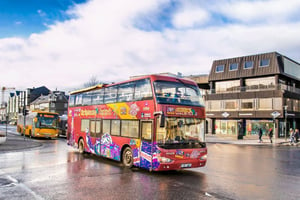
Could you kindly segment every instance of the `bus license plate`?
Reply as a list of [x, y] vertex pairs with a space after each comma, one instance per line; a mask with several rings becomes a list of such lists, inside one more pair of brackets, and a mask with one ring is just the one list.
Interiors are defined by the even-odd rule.
[[187, 164], [181, 164], [181, 168], [189, 168], [193, 165], [189, 163]]

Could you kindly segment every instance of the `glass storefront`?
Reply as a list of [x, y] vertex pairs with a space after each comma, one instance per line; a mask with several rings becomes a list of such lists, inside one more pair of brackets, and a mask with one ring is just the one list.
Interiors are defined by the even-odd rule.
[[231, 135], [237, 135], [238, 129], [238, 120], [215, 120], [215, 132], [216, 134]]
[[271, 127], [274, 131], [274, 125], [272, 120], [246, 120], [246, 125], [247, 135], [258, 135], [259, 129], [260, 128], [262, 128], [263, 134], [264, 135], [268, 135], [268, 132]]

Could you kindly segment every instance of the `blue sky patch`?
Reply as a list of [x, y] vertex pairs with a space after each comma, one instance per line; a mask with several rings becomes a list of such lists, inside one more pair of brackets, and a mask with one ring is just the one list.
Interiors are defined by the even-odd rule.
[[70, 16], [64, 12], [71, 6], [82, 3], [86, 2], [88, 0], [0, 0], [0, 38], [9, 37], [26, 37], [33, 33], [38, 33], [43, 31], [47, 29], [47, 25], [53, 24], [56, 21], [62, 21], [70, 19]]

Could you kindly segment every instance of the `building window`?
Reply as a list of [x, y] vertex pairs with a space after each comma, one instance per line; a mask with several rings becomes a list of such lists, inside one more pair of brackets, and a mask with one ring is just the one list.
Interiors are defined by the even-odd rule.
[[209, 106], [208, 109], [211, 111], [220, 111], [221, 109], [221, 101], [210, 101], [208, 102]]
[[236, 71], [238, 68], [238, 63], [231, 63], [229, 67], [229, 70], [232, 71]]
[[244, 69], [249, 69], [253, 68], [253, 63], [255, 62], [251, 61], [245, 61], [244, 64]]
[[241, 110], [253, 110], [254, 108], [254, 99], [241, 99]]
[[224, 102], [224, 110], [236, 110], [238, 108], [238, 104], [237, 100], [227, 100], [225, 101]]
[[251, 90], [268, 89], [274, 89], [275, 85], [275, 77], [263, 77], [265, 78], [260, 78], [246, 79], [245, 82], [246, 88], [247, 90]]
[[260, 61], [260, 65], [258, 66], [262, 67], [266, 67], [269, 66], [270, 62], [270, 59], [263, 59], [261, 60]]
[[219, 73], [224, 72], [224, 65], [220, 65], [216, 66], [216, 73]]
[[258, 99], [258, 109], [261, 110], [272, 110], [272, 98], [262, 98]]
[[229, 92], [238, 91], [240, 87], [240, 80], [234, 80], [232, 81], [224, 81], [216, 82], [216, 93], [222, 93]]

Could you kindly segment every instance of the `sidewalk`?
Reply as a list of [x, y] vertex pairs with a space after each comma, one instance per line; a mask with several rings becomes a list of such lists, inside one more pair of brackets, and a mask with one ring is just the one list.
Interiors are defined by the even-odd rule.
[[[270, 142], [269, 138], [265, 136], [263, 137], [262, 138], [263, 142], [261, 143], [260, 144], [257, 136], [245, 136], [244, 139], [237, 139], [237, 137], [235, 136], [230, 136], [216, 135], [208, 134], [204, 137], [206, 137], [206, 142], [209, 143], [215, 143], [230, 144], [249, 145], [266, 145], [273, 146], [271, 145], [282, 146], [293, 146], [289, 144], [289, 139], [285, 140], [285, 138], [281, 138], [273, 139], [273, 143]], [[292, 145], [295, 146], [300, 147], [300, 142], [297, 142], [299, 143]]]
[[[24, 137], [8, 134], [6, 138], [6, 142], [0, 144], [0, 153], [8, 152], [13, 151], [20, 151], [25, 150], [30, 148], [34, 148], [42, 146], [42, 143], [39, 143], [32, 140], [27, 137], [26, 136], [24, 141]], [[1, 131], [1, 134], [4, 135], [6, 134]]]

